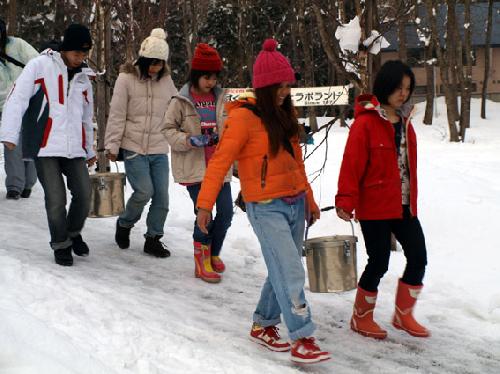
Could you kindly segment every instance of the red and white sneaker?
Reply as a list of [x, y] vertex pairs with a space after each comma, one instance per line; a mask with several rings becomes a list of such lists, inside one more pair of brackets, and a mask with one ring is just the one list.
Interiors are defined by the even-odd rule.
[[250, 334], [250, 339], [255, 342], [264, 346], [269, 349], [273, 351], [280, 352], [286, 352], [290, 350], [291, 346], [289, 342], [282, 340], [279, 334], [278, 329], [276, 326], [263, 327], [254, 322]]
[[315, 363], [331, 359], [330, 353], [326, 351], [322, 351], [316, 343], [313, 337], [308, 338], [302, 338], [297, 340], [293, 342], [291, 350], [291, 360], [298, 363]]

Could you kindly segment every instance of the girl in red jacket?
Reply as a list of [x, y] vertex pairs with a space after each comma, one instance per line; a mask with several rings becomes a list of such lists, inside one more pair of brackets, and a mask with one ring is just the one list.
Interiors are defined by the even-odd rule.
[[400, 242], [407, 260], [407, 265], [398, 285], [393, 325], [416, 337], [426, 337], [430, 335], [427, 329], [415, 321], [412, 312], [421, 288], [427, 262], [425, 239], [417, 214], [417, 158], [416, 135], [410, 122], [408, 102], [415, 87], [415, 77], [410, 68], [401, 61], [388, 61], [381, 68], [374, 82], [374, 95], [361, 95], [355, 101], [355, 120], [349, 133], [339, 177], [336, 204], [338, 217], [347, 221], [353, 218], [353, 213], [360, 222], [368, 255], [368, 263], [359, 281], [350, 328], [363, 335], [383, 340], [388, 334], [373, 320], [378, 284], [388, 268], [392, 233]]

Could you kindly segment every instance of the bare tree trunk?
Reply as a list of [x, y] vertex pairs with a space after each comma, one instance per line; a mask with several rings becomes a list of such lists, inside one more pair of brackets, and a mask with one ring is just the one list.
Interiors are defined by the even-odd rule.
[[[377, 4], [377, 0], [365, 0], [365, 8], [364, 21], [362, 27], [363, 32], [362, 35], [363, 40], [367, 39], [371, 34], [371, 30], [376, 29], [377, 27], [376, 22]], [[364, 66], [364, 72], [363, 87], [365, 92], [369, 92], [373, 89], [374, 73], [374, 56], [366, 50], [365, 55], [361, 53], [361, 65]], [[363, 78], [363, 72], [362, 75]]]
[[129, 13], [128, 16], [129, 25], [126, 28], [127, 37], [126, 52], [126, 61], [130, 61], [134, 60], [136, 55], [135, 48], [135, 30], [134, 32], [135, 26], [135, 14], [134, 9], [133, 0], [128, 0]]
[[[448, 60], [448, 66], [451, 76], [451, 83], [449, 80], [450, 90], [453, 97], [450, 97], [448, 101], [451, 106], [450, 110], [454, 112], [454, 118], [455, 122], [458, 122], [460, 118], [458, 107], [458, 87], [461, 83], [462, 71], [461, 67], [462, 65], [462, 50], [461, 41], [458, 34], [456, 20], [456, 6], [457, 0], [446, 0], [448, 8], [447, 17], [446, 53]], [[463, 88], [461, 84], [461, 92], [463, 92]]]
[[193, 45], [192, 47], [193, 36], [192, 29], [191, 31], [189, 20], [195, 16], [192, 14], [190, 14], [190, 7], [188, 7], [187, 0], [182, 0], [183, 23], [184, 38], [187, 55], [187, 65], [192, 60], [193, 54]]
[[[344, 24], [348, 21], [347, 20], [345, 8], [345, 1], [343, 0], [339, 0], [337, 1], [338, 7], [338, 17], [341, 23]], [[334, 4], [336, 3], [332, 2], [330, 3]]]
[[8, 35], [16, 35], [17, 33], [17, 0], [9, 0], [8, 5], [7, 31]]
[[[338, 42], [334, 37], [332, 32], [326, 27], [320, 7], [317, 0], [313, 2], [312, 7], [315, 17], [322, 45], [327, 58], [333, 65], [338, 73], [350, 81], [354, 84], [356, 88], [361, 89], [361, 80], [356, 74], [346, 71], [343, 62], [340, 58], [341, 54]], [[333, 29], [335, 29], [337, 25], [334, 25]]]
[[491, 42], [492, 26], [493, 4], [493, 0], [489, 0], [488, 7], [488, 16], [486, 28], [486, 37], [485, 46], [484, 71], [482, 91], [481, 98], [481, 118], [486, 119], [486, 111], [487, 89], [487, 83], [489, 78], [490, 66]]
[[407, 17], [398, 17], [397, 21], [398, 31], [399, 50], [398, 51], [399, 59], [405, 62], [407, 61], [407, 50], [406, 29]]
[[111, 15], [110, 6], [106, 1], [96, 0], [96, 42], [94, 47], [96, 50], [96, 65], [97, 72], [96, 93], [97, 127], [98, 171], [105, 172], [109, 170], [109, 163], [103, 150], [108, 110], [109, 110], [110, 94], [109, 85], [107, 88], [107, 78], [109, 74], [111, 39]]
[[[253, 46], [251, 35], [249, 35], [249, 30], [245, 30], [246, 42], [246, 49], [248, 53], [246, 53], [246, 64], [248, 68], [248, 75], [250, 79], [249, 81], [251, 86], [251, 78], [253, 74], [253, 70], [254, 56], [258, 53], [254, 49], [254, 44]], [[247, 11], [246, 15], [247, 19], [247, 24], [251, 24], [251, 16], [250, 11], [252, 4], [252, 0], [245, 0], [246, 7]]]
[[167, 6], [167, 0], [160, 0], [160, 2], [158, 8], [158, 27], [165, 29], [166, 25], [167, 13], [168, 4]]
[[450, 141], [455, 142], [459, 142], [459, 133], [456, 124], [456, 111], [452, 109], [454, 108], [453, 103], [455, 103], [455, 109], [456, 107], [456, 98], [451, 91], [447, 72], [449, 71], [448, 56], [441, 50], [440, 40], [437, 27], [436, 10], [436, 4], [434, 0], [425, 0], [426, 9], [431, 29], [432, 39], [440, 69], [440, 75], [447, 106], [447, 116], [450, 135]]
[[431, 40], [428, 45], [425, 46], [425, 60], [426, 82], [426, 106], [424, 118], [423, 123], [427, 125], [432, 125], [434, 107], [435, 89], [434, 63], [428, 63], [432, 60], [433, 50], [433, 44]]
[[[305, 82], [308, 87], [314, 87], [314, 79], [313, 74], [314, 64], [311, 51], [311, 41], [309, 37], [309, 34], [306, 30], [306, 24], [305, 19], [306, 7], [305, 0], [297, 0], [296, 3], [298, 31], [302, 46], [303, 56], [304, 54], [304, 60]], [[315, 132], [318, 130], [318, 126], [316, 116], [316, 112], [314, 107], [308, 108], [309, 122], [312, 131]]]
[[472, 88], [472, 62], [471, 19], [471, 4], [470, 0], [464, 0], [464, 23], [466, 26], [464, 29], [464, 51], [466, 58], [465, 74], [464, 75], [463, 84], [464, 90], [462, 91], [460, 117], [460, 132], [462, 143], [465, 139], [465, 135], [466, 129], [470, 127], [470, 111]]
[[54, 19], [53, 34], [55, 39], [59, 41], [63, 38], [63, 32], [65, 29], [65, 13], [66, 15], [65, 0], [54, 0], [54, 12], [55, 14]]
[[253, 66], [253, 58], [254, 54], [253, 49], [253, 45], [250, 40], [248, 32], [249, 33], [251, 22], [250, 16], [251, 8], [251, 0], [235, 0], [239, 7], [238, 17], [239, 19], [238, 36], [240, 65], [242, 68], [238, 69], [239, 78], [238, 79], [242, 86], [246, 86], [250, 84]]
[[[380, 69], [382, 65], [382, 53], [379, 53], [375, 55], [372, 54], [372, 63], [371, 70], [372, 70], [371, 77], [372, 75], [372, 80], [370, 88], [371, 88], [372, 90], [374, 81], [376, 74]], [[380, 25], [378, 7], [378, 0], [373, 0], [374, 5], [373, 18], [373, 29], [378, 30], [380, 29]]]

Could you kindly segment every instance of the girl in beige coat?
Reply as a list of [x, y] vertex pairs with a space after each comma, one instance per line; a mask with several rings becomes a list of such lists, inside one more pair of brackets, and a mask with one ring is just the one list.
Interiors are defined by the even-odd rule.
[[[193, 202], [195, 214], [197, 197], [205, 174], [206, 168], [222, 134], [224, 117], [223, 94], [221, 89], [216, 85], [219, 73], [222, 69], [222, 61], [215, 49], [206, 44], [200, 43], [196, 47], [191, 64], [189, 80], [182, 88], [179, 95], [174, 97], [169, 106], [166, 117], [167, 125], [166, 135], [172, 148], [172, 169], [175, 182], [185, 185]], [[217, 198], [216, 205], [217, 213], [208, 230], [208, 234], [201, 232], [195, 221], [193, 234], [194, 246], [195, 276], [207, 282], [214, 283], [220, 282], [225, 266], [219, 255], [228, 229], [231, 224], [233, 212], [230, 182], [231, 177], [229, 173]]]
[[138, 60], [133, 64], [124, 64], [115, 85], [105, 137], [105, 147], [108, 159], [115, 161], [119, 152], [123, 154], [127, 178], [134, 191], [127, 202], [125, 211], [119, 216], [116, 225], [115, 241], [122, 250], [130, 246], [130, 230], [140, 218], [145, 206], [151, 199], [151, 203], [146, 221], [147, 229], [145, 236], [144, 252], [159, 257], [167, 257], [171, 254], [160, 239], [163, 235], [163, 229], [168, 211], [169, 199], [168, 195], [169, 165], [168, 156], [169, 148], [165, 133], [166, 128], [165, 115], [171, 97], [178, 94], [170, 75], [167, 63], [169, 49], [165, 39], [165, 32], [161, 29], [154, 29], [141, 45]]

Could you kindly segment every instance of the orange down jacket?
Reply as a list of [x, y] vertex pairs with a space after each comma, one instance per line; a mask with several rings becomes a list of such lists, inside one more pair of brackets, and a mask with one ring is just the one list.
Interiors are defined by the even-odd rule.
[[202, 184], [197, 203], [198, 207], [211, 211], [223, 182], [226, 174], [234, 161], [238, 161], [238, 170], [243, 198], [247, 202], [254, 202], [288, 196], [293, 196], [305, 191], [310, 209], [317, 209], [311, 188], [307, 180], [298, 137], [290, 139], [294, 152], [294, 157], [282, 147], [274, 157], [269, 154], [269, 139], [263, 123], [260, 118], [247, 108], [242, 107], [242, 105], [255, 105], [255, 98], [247, 98], [226, 104], [228, 117], [224, 125], [225, 129], [216, 151], [210, 161]]

